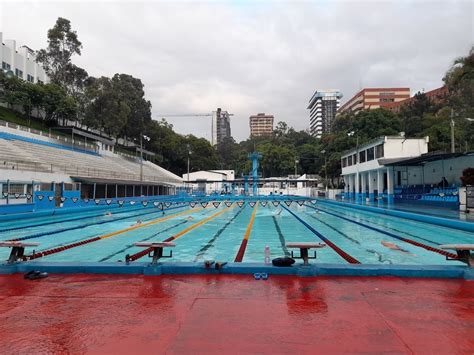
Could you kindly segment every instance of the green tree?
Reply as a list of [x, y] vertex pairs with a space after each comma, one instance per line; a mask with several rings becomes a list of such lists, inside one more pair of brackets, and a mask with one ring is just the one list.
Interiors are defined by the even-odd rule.
[[55, 23], [54, 27], [49, 30], [47, 35], [48, 39], [48, 48], [39, 50], [37, 54], [37, 62], [41, 63], [45, 71], [52, 83], [57, 84], [68, 92], [69, 86], [77, 81], [76, 73], [82, 78], [85, 71], [75, 66], [71, 62], [71, 58], [75, 55], [81, 55], [82, 44], [79, 40], [76, 31], [73, 31], [70, 21], [67, 19], [59, 17]]

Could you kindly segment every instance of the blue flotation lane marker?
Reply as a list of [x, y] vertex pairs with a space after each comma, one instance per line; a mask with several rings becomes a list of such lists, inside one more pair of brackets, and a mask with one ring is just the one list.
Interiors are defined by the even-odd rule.
[[452, 253], [436, 248], [430, 246], [410, 239], [402, 237], [375, 227], [370, 226], [365, 224], [339, 215], [334, 213], [323, 210], [313, 206], [305, 205], [305, 206], [328, 214], [342, 219], [369, 229], [386, 235], [404, 242], [411, 244], [415, 246], [420, 247], [426, 250], [431, 251], [450, 258], [456, 259], [458, 258], [456, 254]]
[[338, 254], [349, 263], [354, 264], [361, 264], [360, 261], [359, 261], [341, 249], [332, 242], [326, 237], [324, 236], [316, 230], [310, 225], [298, 216], [295, 213], [285, 206], [281, 206], [291, 214], [306, 227], [318, 237], [322, 240]]
[[[43, 232], [27, 236], [11, 239], [8, 241], [19, 241], [37, 238], [41, 237], [60, 233], [84, 228], [95, 225], [100, 225], [127, 219], [150, 214], [158, 213], [155, 209], [151, 212], [142, 213], [113, 219], [111, 219], [93, 223], [89, 223], [76, 226], [72, 227], [64, 228], [51, 231]], [[181, 207], [174, 207], [167, 210], [175, 209]]]

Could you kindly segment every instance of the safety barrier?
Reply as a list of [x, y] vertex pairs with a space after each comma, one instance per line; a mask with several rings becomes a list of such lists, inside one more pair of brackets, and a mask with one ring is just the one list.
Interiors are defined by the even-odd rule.
[[295, 213], [285, 206], [281, 206], [291, 214], [306, 227], [317, 236], [322, 240], [330, 247], [339, 255], [348, 262], [352, 264], [360, 264], [360, 261], [359, 261], [341, 249], [332, 242], [326, 237], [324, 236], [316, 230], [306, 222], [298, 216]]
[[330, 212], [326, 210], [323, 210], [314, 206], [306, 205], [307, 207], [315, 209], [347, 221], [375, 231], [405, 242], [425, 249], [439, 254], [448, 257], [453, 258], [457, 258], [457, 255], [437, 248], [432, 247], [427, 245], [407, 238], [401, 237], [389, 232], [381, 230], [381, 229], [367, 225], [363, 223], [341, 216], [335, 213]]

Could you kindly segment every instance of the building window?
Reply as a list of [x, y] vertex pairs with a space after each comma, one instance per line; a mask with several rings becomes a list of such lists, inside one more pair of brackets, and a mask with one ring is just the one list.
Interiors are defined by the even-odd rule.
[[352, 155], [348, 157], [347, 158], [347, 166], [351, 166], [353, 165], [352, 160]]
[[17, 69], [15, 69], [15, 75], [20, 78], [23, 78], [23, 72], [21, 70]]
[[380, 92], [379, 95], [382, 96], [391, 96], [395, 95], [395, 92]]
[[374, 160], [374, 147], [367, 149], [367, 161], [368, 161]]
[[10, 70], [11, 68], [10, 64], [7, 63], [2, 61], [2, 69], [5, 70]]
[[353, 154], [352, 159], [352, 161], [354, 165], [357, 164], [357, 154]]
[[44, 82], [38, 79], [37, 82], [39, 84], [44, 84]]
[[375, 147], [375, 157], [376, 159], [381, 158], [384, 156], [384, 148], [383, 144], [381, 144]]
[[359, 163], [364, 163], [366, 160], [366, 152], [365, 150], [360, 152], [359, 153]]
[[34, 81], [34, 77], [29, 74], [27, 74], [27, 81], [33, 83]]
[[394, 102], [394, 98], [380, 98], [380, 102]]

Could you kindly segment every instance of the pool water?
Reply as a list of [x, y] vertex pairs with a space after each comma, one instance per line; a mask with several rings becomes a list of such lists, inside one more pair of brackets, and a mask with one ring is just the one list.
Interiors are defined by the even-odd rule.
[[[205, 208], [198, 204], [193, 209], [187, 205], [173, 205], [164, 212], [155, 207], [131, 206], [113, 209], [108, 217], [103, 209], [71, 214], [0, 222], [0, 240], [22, 239], [26, 242], [37, 242], [36, 253], [98, 237], [102, 238], [95, 241], [50, 254], [30, 261], [59, 262], [111, 262], [124, 261], [126, 255], [132, 255], [144, 250], [132, 244], [141, 241], [161, 241], [173, 239], [176, 246], [173, 250], [173, 257], [161, 261], [166, 262], [174, 261], [201, 262], [205, 260], [234, 261], [245, 237], [247, 242], [242, 262], [263, 262], [265, 245], [270, 247], [271, 258], [288, 255], [292, 252], [285, 247], [286, 242], [323, 242], [322, 238], [363, 264], [450, 265], [462, 264], [456, 261], [447, 261], [445, 256], [404, 241], [408, 239], [436, 249], [440, 244], [457, 243], [473, 243], [472, 233], [410, 220], [358, 210], [342, 205], [312, 204], [308, 202], [303, 206], [293, 203], [289, 208], [283, 203], [276, 207], [272, 204], [239, 207], [235, 202], [230, 208], [222, 204], [216, 209], [211, 203]], [[333, 248], [329, 246], [318, 250], [317, 259], [311, 262], [345, 264], [349, 263]], [[0, 248], [0, 260], [7, 260], [10, 249]], [[30, 255], [34, 248], [28, 248], [25, 254]], [[138, 261], [148, 261], [145, 256]]]

